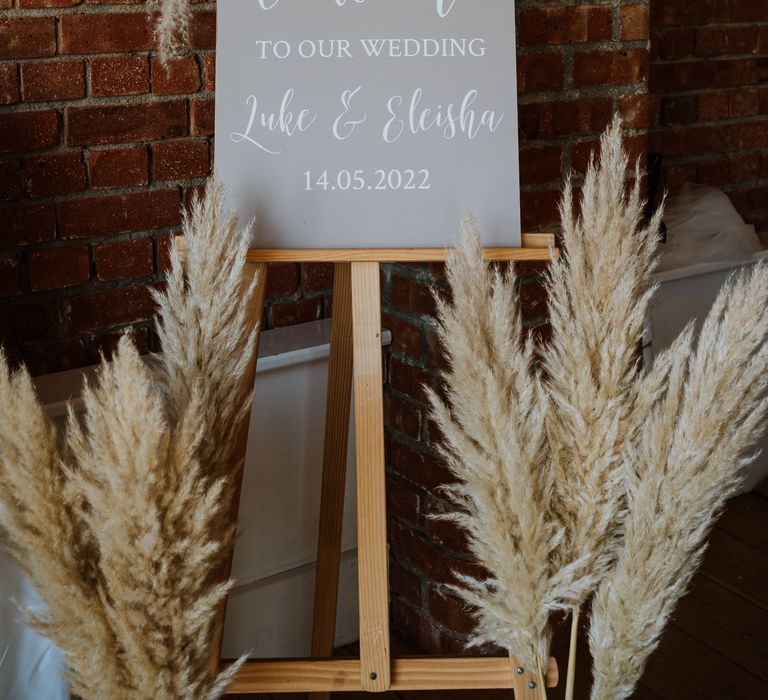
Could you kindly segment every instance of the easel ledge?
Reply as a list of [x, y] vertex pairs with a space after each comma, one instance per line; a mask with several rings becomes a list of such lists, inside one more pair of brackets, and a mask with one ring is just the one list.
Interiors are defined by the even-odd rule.
[[[248, 261], [253, 263], [286, 262], [302, 263], [339, 262], [349, 263], [358, 262], [399, 263], [420, 262], [444, 262], [451, 251], [449, 248], [385, 248], [337, 249], [255, 249], [249, 250]], [[546, 233], [530, 233], [522, 235], [522, 248], [484, 248], [485, 258], [490, 261], [546, 261], [551, 259], [555, 243], [554, 235]]]

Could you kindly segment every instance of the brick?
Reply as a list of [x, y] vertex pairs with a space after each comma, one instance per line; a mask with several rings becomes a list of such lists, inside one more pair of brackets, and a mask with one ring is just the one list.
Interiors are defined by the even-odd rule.
[[151, 239], [140, 239], [101, 245], [96, 247], [95, 252], [96, 275], [99, 280], [105, 281], [150, 276], [154, 270], [153, 245]]
[[420, 436], [421, 426], [421, 412], [417, 406], [394, 395], [390, 392], [384, 393], [384, 404], [385, 424], [391, 429], [396, 431], [405, 436], [414, 440], [418, 440]]
[[19, 261], [15, 259], [11, 258], [0, 257], [0, 298], [5, 298], [19, 294], [21, 278]]
[[703, 184], [719, 187], [728, 180], [729, 171], [727, 158], [714, 158], [706, 160], [699, 161], [696, 182]]
[[39, 111], [0, 114], [0, 152], [27, 151], [43, 149], [57, 144], [59, 139], [59, 130], [57, 114], [54, 110], [43, 110]]
[[441, 594], [440, 590], [434, 587], [429, 588], [429, 608], [430, 618], [452, 631], [462, 634], [469, 634], [476, 628], [472, 615], [472, 610], [456, 597], [445, 594]]
[[401, 523], [394, 521], [390, 527], [392, 550], [396, 552], [397, 558], [409, 563], [412, 567], [423, 572], [424, 576], [441, 583], [455, 584], [459, 582], [456, 577], [456, 573], [481, 578], [485, 578], [489, 575], [482, 567], [472, 562], [450, 556], [438, 546], [412, 530], [407, 528]]
[[695, 49], [696, 55], [707, 57], [726, 55], [751, 54], [758, 52], [759, 32], [758, 26], [738, 27], [728, 27], [717, 26], [713, 27], [697, 27], [696, 32], [696, 42]]
[[424, 385], [433, 389], [439, 389], [439, 382], [437, 377], [418, 365], [405, 362], [393, 356], [390, 360], [390, 375], [389, 379], [390, 385], [398, 391], [422, 403], [426, 401], [426, 395], [424, 391]]
[[32, 58], [50, 56], [56, 53], [56, 21], [54, 17], [21, 17], [19, 18], [0, 19], [0, 59], [9, 59]]
[[404, 633], [407, 637], [421, 652], [435, 654], [439, 653], [439, 633], [426, 619], [426, 613], [415, 608], [397, 598], [393, 598], [391, 605], [391, 616], [393, 628]]
[[156, 308], [152, 296], [152, 287], [148, 285], [119, 288], [106, 291], [94, 291], [69, 299], [66, 305], [68, 316], [68, 327], [70, 332], [88, 331], [123, 325], [151, 318]]
[[39, 102], [78, 99], [85, 96], [85, 83], [83, 62], [79, 60], [57, 60], [22, 64], [21, 69], [22, 87], [24, 100], [28, 102]]
[[189, 30], [191, 47], [198, 49], [214, 49], [216, 44], [216, 17], [215, 12], [194, 12], [191, 17]]
[[299, 276], [297, 265], [292, 263], [276, 263], [269, 265], [267, 276], [267, 284], [265, 292], [266, 299], [271, 299], [288, 297], [292, 295], [296, 292], [299, 282]]
[[58, 208], [60, 235], [64, 239], [111, 235], [175, 226], [180, 223], [180, 205], [179, 194], [176, 189], [146, 191], [118, 196], [107, 196], [60, 202]]
[[694, 55], [695, 45], [695, 29], [690, 27], [659, 30], [656, 26], [654, 29], [654, 35], [651, 42], [651, 49], [653, 58], [660, 58], [664, 60], [675, 60]]
[[521, 201], [522, 223], [523, 229], [532, 231], [557, 224], [560, 220], [558, 208], [560, 200], [560, 191], [557, 189], [548, 191], [534, 192], [525, 192], [521, 194]]
[[518, 90], [521, 94], [546, 91], [562, 90], [564, 83], [564, 61], [562, 53], [548, 53], [524, 54], [519, 56], [517, 62]]
[[271, 306], [271, 318], [273, 327], [280, 327], [317, 320], [321, 317], [323, 306], [321, 297], [311, 299], [302, 299], [294, 301], [280, 302]]
[[393, 595], [414, 605], [420, 607], [423, 603], [421, 588], [421, 578], [416, 574], [408, 570], [396, 562], [391, 562], [389, 569], [389, 583], [390, 591]]
[[728, 91], [729, 115], [734, 118], [757, 115], [760, 110], [759, 95], [757, 90], [749, 89]]
[[10, 104], [18, 102], [20, 97], [19, 69], [17, 65], [13, 63], [0, 64], [0, 104]]
[[540, 317], [547, 313], [547, 301], [548, 299], [545, 285], [539, 281], [529, 281], [520, 285], [520, 301], [521, 313], [524, 320], [528, 320]]
[[317, 263], [313, 264], [302, 264], [300, 267], [300, 284], [303, 294], [314, 293], [329, 292], [333, 289], [334, 273], [334, 265], [331, 263]]
[[441, 460], [434, 455], [425, 452], [417, 451], [396, 440], [393, 440], [391, 450], [391, 466], [393, 471], [411, 483], [429, 491], [434, 491], [443, 486], [455, 483], [456, 479]]
[[56, 233], [56, 218], [54, 204], [15, 205], [9, 208], [0, 209], [0, 219], [4, 223], [0, 228], [0, 249], [5, 248], [49, 241], [55, 239]]
[[109, 150], [91, 150], [88, 160], [88, 175], [90, 186], [95, 189], [138, 186], [148, 184], [148, 152], [146, 147]]
[[154, 40], [150, 17], [142, 7], [136, 13], [89, 13], [63, 14], [60, 19], [61, 54], [88, 54], [145, 51], [154, 48]]
[[728, 118], [730, 111], [728, 95], [722, 91], [716, 92], [706, 92], [698, 94], [698, 107], [700, 120], [704, 122], [709, 121], [716, 121]]
[[600, 85], [617, 85], [643, 83], [647, 80], [648, 75], [649, 55], [647, 49], [630, 49], [625, 51], [598, 51], [577, 53], [574, 58], [574, 83], [579, 86]]
[[600, 133], [610, 121], [612, 117], [612, 99], [605, 97], [595, 97], [576, 100], [551, 100], [520, 105], [520, 128], [522, 136], [526, 139], [547, 139], [576, 134], [591, 134]]
[[6, 201], [18, 199], [21, 195], [22, 190], [21, 187], [21, 166], [19, 161], [15, 159], [5, 159], [0, 161], [0, 200]]
[[419, 314], [427, 316], [434, 316], [436, 307], [432, 289], [426, 284], [397, 274], [392, 276], [390, 292], [390, 298], [393, 306], [407, 311], [413, 314]]
[[643, 40], [648, 38], [650, 29], [649, 20], [649, 6], [646, 4], [639, 4], [635, 5], [625, 5], [621, 7], [621, 38], [625, 41], [630, 41]]
[[135, 95], [148, 93], [150, 88], [149, 75], [149, 63], [146, 56], [108, 56], [95, 58], [89, 60], [89, 70], [92, 95], [96, 97], [123, 95]]
[[43, 299], [20, 299], [10, 303], [0, 305], [0, 344], [13, 347], [22, 343], [37, 342], [55, 338], [57, 326], [57, 302], [49, 297]]
[[86, 348], [86, 344], [84, 338], [69, 338], [43, 342], [37, 338], [34, 345], [26, 345], [21, 352], [21, 356], [29, 371], [35, 376], [71, 370], [94, 364], [98, 361], [97, 357]]
[[75, 245], [32, 252], [28, 259], [29, 278], [32, 291], [59, 289], [86, 283], [90, 278], [90, 263], [88, 247], [84, 245]]
[[737, 153], [728, 155], [728, 181], [731, 183], [740, 183], [749, 182], [760, 178], [760, 157], [759, 153], [750, 152], [746, 153]]
[[562, 166], [563, 150], [561, 146], [550, 146], [539, 148], [525, 148], [520, 151], [520, 178], [523, 185], [537, 184], [549, 182], [560, 181], [562, 176]]
[[201, 86], [200, 69], [197, 61], [193, 56], [170, 60], [164, 65], [154, 57], [151, 64], [152, 72], [152, 92], [159, 95], [186, 94], [197, 92]]
[[414, 358], [420, 358], [422, 355], [422, 340], [423, 336], [421, 327], [400, 316], [385, 311], [382, 315], [382, 326], [392, 332], [392, 339], [390, 347], [391, 351], [402, 353]]
[[697, 122], [699, 115], [697, 95], [673, 95], [666, 97], [662, 97], [661, 103], [662, 117], [662, 124], [683, 124]]
[[714, 16], [714, 0], [675, 0], [675, 2], [651, 3], [651, 26], [705, 25], [711, 22]]
[[187, 141], [167, 142], [154, 144], [152, 148], [155, 180], [173, 180], [206, 177], [210, 172], [211, 162], [208, 142], [203, 140], [189, 140]]
[[114, 144], [135, 141], [175, 138], [187, 135], [187, 123], [186, 106], [183, 101], [167, 101], [144, 104], [101, 106], [68, 107], [66, 111], [67, 131], [66, 139], [69, 145], [83, 145]]
[[393, 515], [412, 523], [417, 523], [420, 518], [420, 505], [421, 497], [416, 491], [403, 485], [400, 481], [396, 480], [391, 476], [387, 476], [387, 511], [389, 515]]
[[212, 136], [214, 132], [215, 120], [215, 103], [213, 99], [194, 99], [190, 101], [190, 133], [194, 136]]
[[31, 198], [61, 195], [84, 190], [87, 185], [85, 166], [82, 159], [82, 152], [73, 152], [45, 155], [24, 159], [24, 185], [26, 194]]
[[652, 65], [649, 76], [649, 88], [651, 92], [660, 94], [690, 90], [699, 90], [713, 87], [715, 69], [714, 62], [702, 61], [683, 61], [678, 63], [661, 63]]
[[520, 43], [525, 45], [536, 44], [564, 44], [611, 39], [611, 10], [607, 7], [548, 7], [544, 8], [524, 7], [519, 11], [518, 28]]

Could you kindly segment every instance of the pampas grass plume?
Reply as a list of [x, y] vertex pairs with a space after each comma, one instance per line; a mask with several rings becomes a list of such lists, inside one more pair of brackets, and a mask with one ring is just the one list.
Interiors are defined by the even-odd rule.
[[128, 335], [123, 337], [111, 362], [103, 359], [94, 383], [85, 387], [83, 419], [71, 413], [61, 442], [38, 402], [27, 370], [12, 373], [0, 350], [0, 519], [10, 550], [47, 605], [47, 612], [31, 616], [31, 623], [60, 647], [67, 658], [73, 691], [85, 700], [162, 698], [211, 699], [220, 698], [239, 667], [238, 662], [216, 678], [210, 671], [210, 647], [221, 604], [231, 584], [218, 578], [220, 566], [233, 541], [233, 526], [228, 516], [238, 464], [233, 464], [233, 450], [252, 392], [242, 385], [254, 353], [255, 331], [245, 312], [257, 281], [249, 279], [245, 269], [248, 238], [224, 212], [221, 186], [214, 177], [184, 219], [187, 256], [174, 245], [165, 291], [156, 295], [159, 306], [159, 333], [166, 351], [157, 363], [144, 362]]
[[628, 513], [616, 566], [602, 582], [594, 599], [589, 639], [594, 661], [593, 700], [621, 700], [631, 696], [651, 652], [656, 648], [667, 621], [701, 562], [709, 532], [724, 503], [739, 487], [745, 468], [755, 457], [747, 452], [762, 434], [768, 401], [768, 266], [762, 262], [749, 274], [741, 274], [725, 285], [702, 327], [695, 349], [693, 328], [687, 329], [659, 360], [662, 369], [653, 371], [665, 378], [665, 395], [643, 420], [638, 441], [626, 453]]

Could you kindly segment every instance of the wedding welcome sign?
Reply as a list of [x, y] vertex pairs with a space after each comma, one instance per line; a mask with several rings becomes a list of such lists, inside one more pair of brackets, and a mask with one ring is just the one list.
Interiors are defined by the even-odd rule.
[[485, 246], [520, 246], [520, 233], [514, 2], [510, 0], [219, 0], [217, 8], [216, 166], [242, 221], [254, 218], [256, 247], [441, 247], [454, 244], [463, 211], [473, 209], [479, 221]]

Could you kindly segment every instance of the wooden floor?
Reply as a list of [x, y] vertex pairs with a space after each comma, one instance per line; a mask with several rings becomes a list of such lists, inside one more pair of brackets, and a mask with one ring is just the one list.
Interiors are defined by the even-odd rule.
[[[705, 561], [688, 594], [680, 604], [660, 646], [652, 657], [635, 697], [639, 700], [768, 700], [768, 498], [754, 493], [733, 500], [713, 533]], [[377, 696], [385, 700], [511, 700], [512, 691], [488, 691], [389, 693]], [[587, 654], [582, 652], [577, 677], [577, 699], [589, 698], [590, 669]], [[567, 660], [567, 649], [560, 645], [553, 652], [558, 660], [563, 678]], [[398, 653], [416, 653], [405, 640], [394, 640]], [[548, 691], [548, 700], [560, 700], [563, 696], [563, 682], [559, 688]], [[304, 700], [304, 695], [274, 695], [270, 700]], [[371, 695], [354, 694], [335, 694], [334, 698], [356, 700]], [[355, 648], [339, 650], [340, 655], [354, 655]], [[270, 696], [231, 696], [265, 700]], [[586, 652], [586, 644], [582, 643], [581, 650]]]

